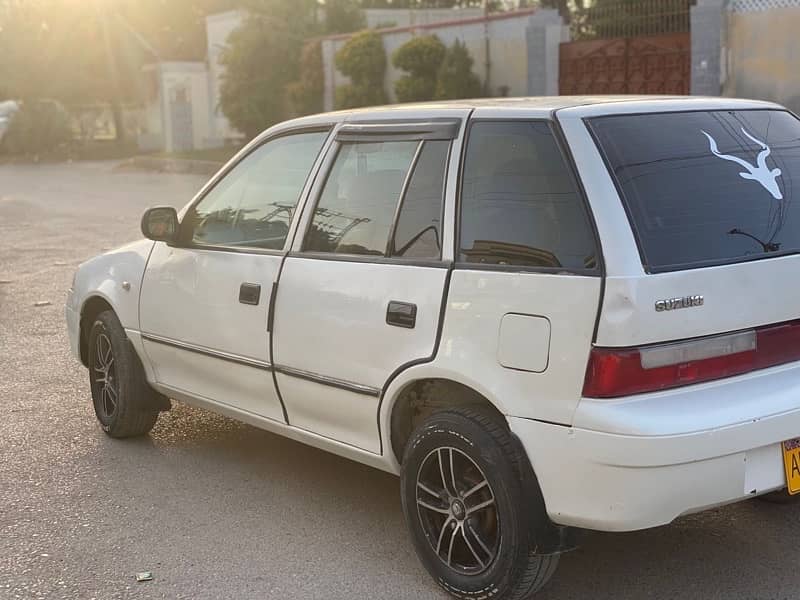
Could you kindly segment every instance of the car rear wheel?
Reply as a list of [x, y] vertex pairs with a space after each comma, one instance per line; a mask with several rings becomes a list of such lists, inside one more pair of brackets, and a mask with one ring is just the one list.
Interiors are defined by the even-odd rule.
[[142, 435], [150, 431], [156, 422], [159, 412], [153, 405], [152, 400], [155, 393], [147, 384], [141, 364], [116, 315], [111, 311], [106, 311], [98, 315], [91, 328], [88, 341], [88, 357], [91, 391], [95, 413], [103, 430], [111, 437], [122, 438]]
[[558, 555], [537, 555], [528, 506], [522, 492], [520, 460], [507, 428], [488, 412], [459, 408], [433, 414], [416, 429], [406, 446], [401, 473], [401, 490], [403, 509], [416, 551], [425, 567], [443, 589], [458, 598], [491, 598], [499, 600], [519, 600], [527, 598], [544, 586], [554, 572], [558, 562]]

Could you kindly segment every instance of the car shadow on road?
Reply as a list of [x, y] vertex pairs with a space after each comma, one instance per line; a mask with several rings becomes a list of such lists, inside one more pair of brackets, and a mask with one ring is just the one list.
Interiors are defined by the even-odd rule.
[[[177, 405], [173, 412], [165, 416], [150, 436], [124, 445], [142, 452], [159, 454], [148, 462], [162, 461], [162, 493], [172, 478], [184, 483], [183, 493], [190, 497], [198, 481], [202, 481], [204, 501], [225, 508], [228, 532], [244, 524], [231, 510], [244, 515], [279, 510], [285, 521], [277, 528], [303, 547], [314, 547], [314, 560], [333, 564], [354, 559], [366, 561], [360, 568], [391, 575], [378, 577], [375, 585], [386, 585], [387, 597], [401, 597], [389, 592], [396, 585], [406, 586], [405, 592], [440, 597], [413, 554], [401, 515], [398, 480], [394, 476], [208, 412]], [[797, 580], [792, 567], [796, 562], [786, 542], [798, 534], [797, 507], [768, 505], [754, 500], [681, 518], [667, 527], [628, 533], [584, 532], [580, 549], [562, 556], [560, 567], [551, 583], [536, 597], [542, 600], [645, 598], [730, 598], [760, 600], [790, 598]], [[282, 550], [291, 554], [301, 549], [290, 544]], [[326, 532], [317, 538], [314, 531]]]

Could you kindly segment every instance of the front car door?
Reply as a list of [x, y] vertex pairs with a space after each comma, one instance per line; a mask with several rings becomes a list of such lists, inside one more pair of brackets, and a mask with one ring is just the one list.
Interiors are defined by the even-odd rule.
[[165, 393], [215, 401], [258, 416], [284, 421], [284, 415], [271, 372], [268, 320], [271, 291], [280, 267], [296, 207], [328, 135], [328, 127], [279, 134], [256, 146], [193, 204], [183, 216], [178, 244], [156, 243], [147, 266], [140, 299], [140, 318], [144, 348], [153, 366], [157, 386]]
[[336, 132], [336, 146], [329, 151], [323, 167], [328, 174], [310, 196], [293, 247], [283, 266], [277, 293], [274, 338], [274, 361], [277, 381], [291, 425], [375, 453], [382, 452], [377, 419], [381, 392], [393, 373], [409, 363], [433, 358], [444, 292], [451, 262], [443, 256], [444, 202], [448, 169], [457, 169], [458, 155], [453, 153], [468, 111], [450, 111], [446, 120], [424, 122], [346, 123]]

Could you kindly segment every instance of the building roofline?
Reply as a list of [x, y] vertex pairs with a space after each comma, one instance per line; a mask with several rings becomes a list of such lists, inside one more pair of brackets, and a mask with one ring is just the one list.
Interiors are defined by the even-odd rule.
[[[527, 8], [506, 12], [489, 14], [488, 16], [472, 17], [461, 19], [457, 19], [414, 25], [383, 28], [371, 30], [381, 35], [406, 32], [431, 30], [475, 24], [508, 19], [524, 16], [529, 16], [537, 12], [538, 8]], [[339, 40], [348, 39], [360, 32], [352, 32], [350, 33], [338, 34], [317, 38], [321, 41], [330, 40]]]

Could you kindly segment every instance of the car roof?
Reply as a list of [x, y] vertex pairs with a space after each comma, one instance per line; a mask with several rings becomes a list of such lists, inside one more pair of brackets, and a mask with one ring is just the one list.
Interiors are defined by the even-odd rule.
[[691, 96], [623, 95], [509, 97], [399, 104], [336, 111], [297, 118], [277, 125], [260, 136], [262, 138], [283, 130], [335, 124], [342, 122], [361, 122], [379, 119], [397, 120], [404, 119], [422, 119], [434, 117], [460, 116], [469, 111], [474, 118], [506, 118], [510, 117], [551, 118], [557, 110], [560, 117], [585, 117], [615, 114], [704, 110], [765, 109], [784, 109], [779, 105], [768, 102], [753, 100]]

